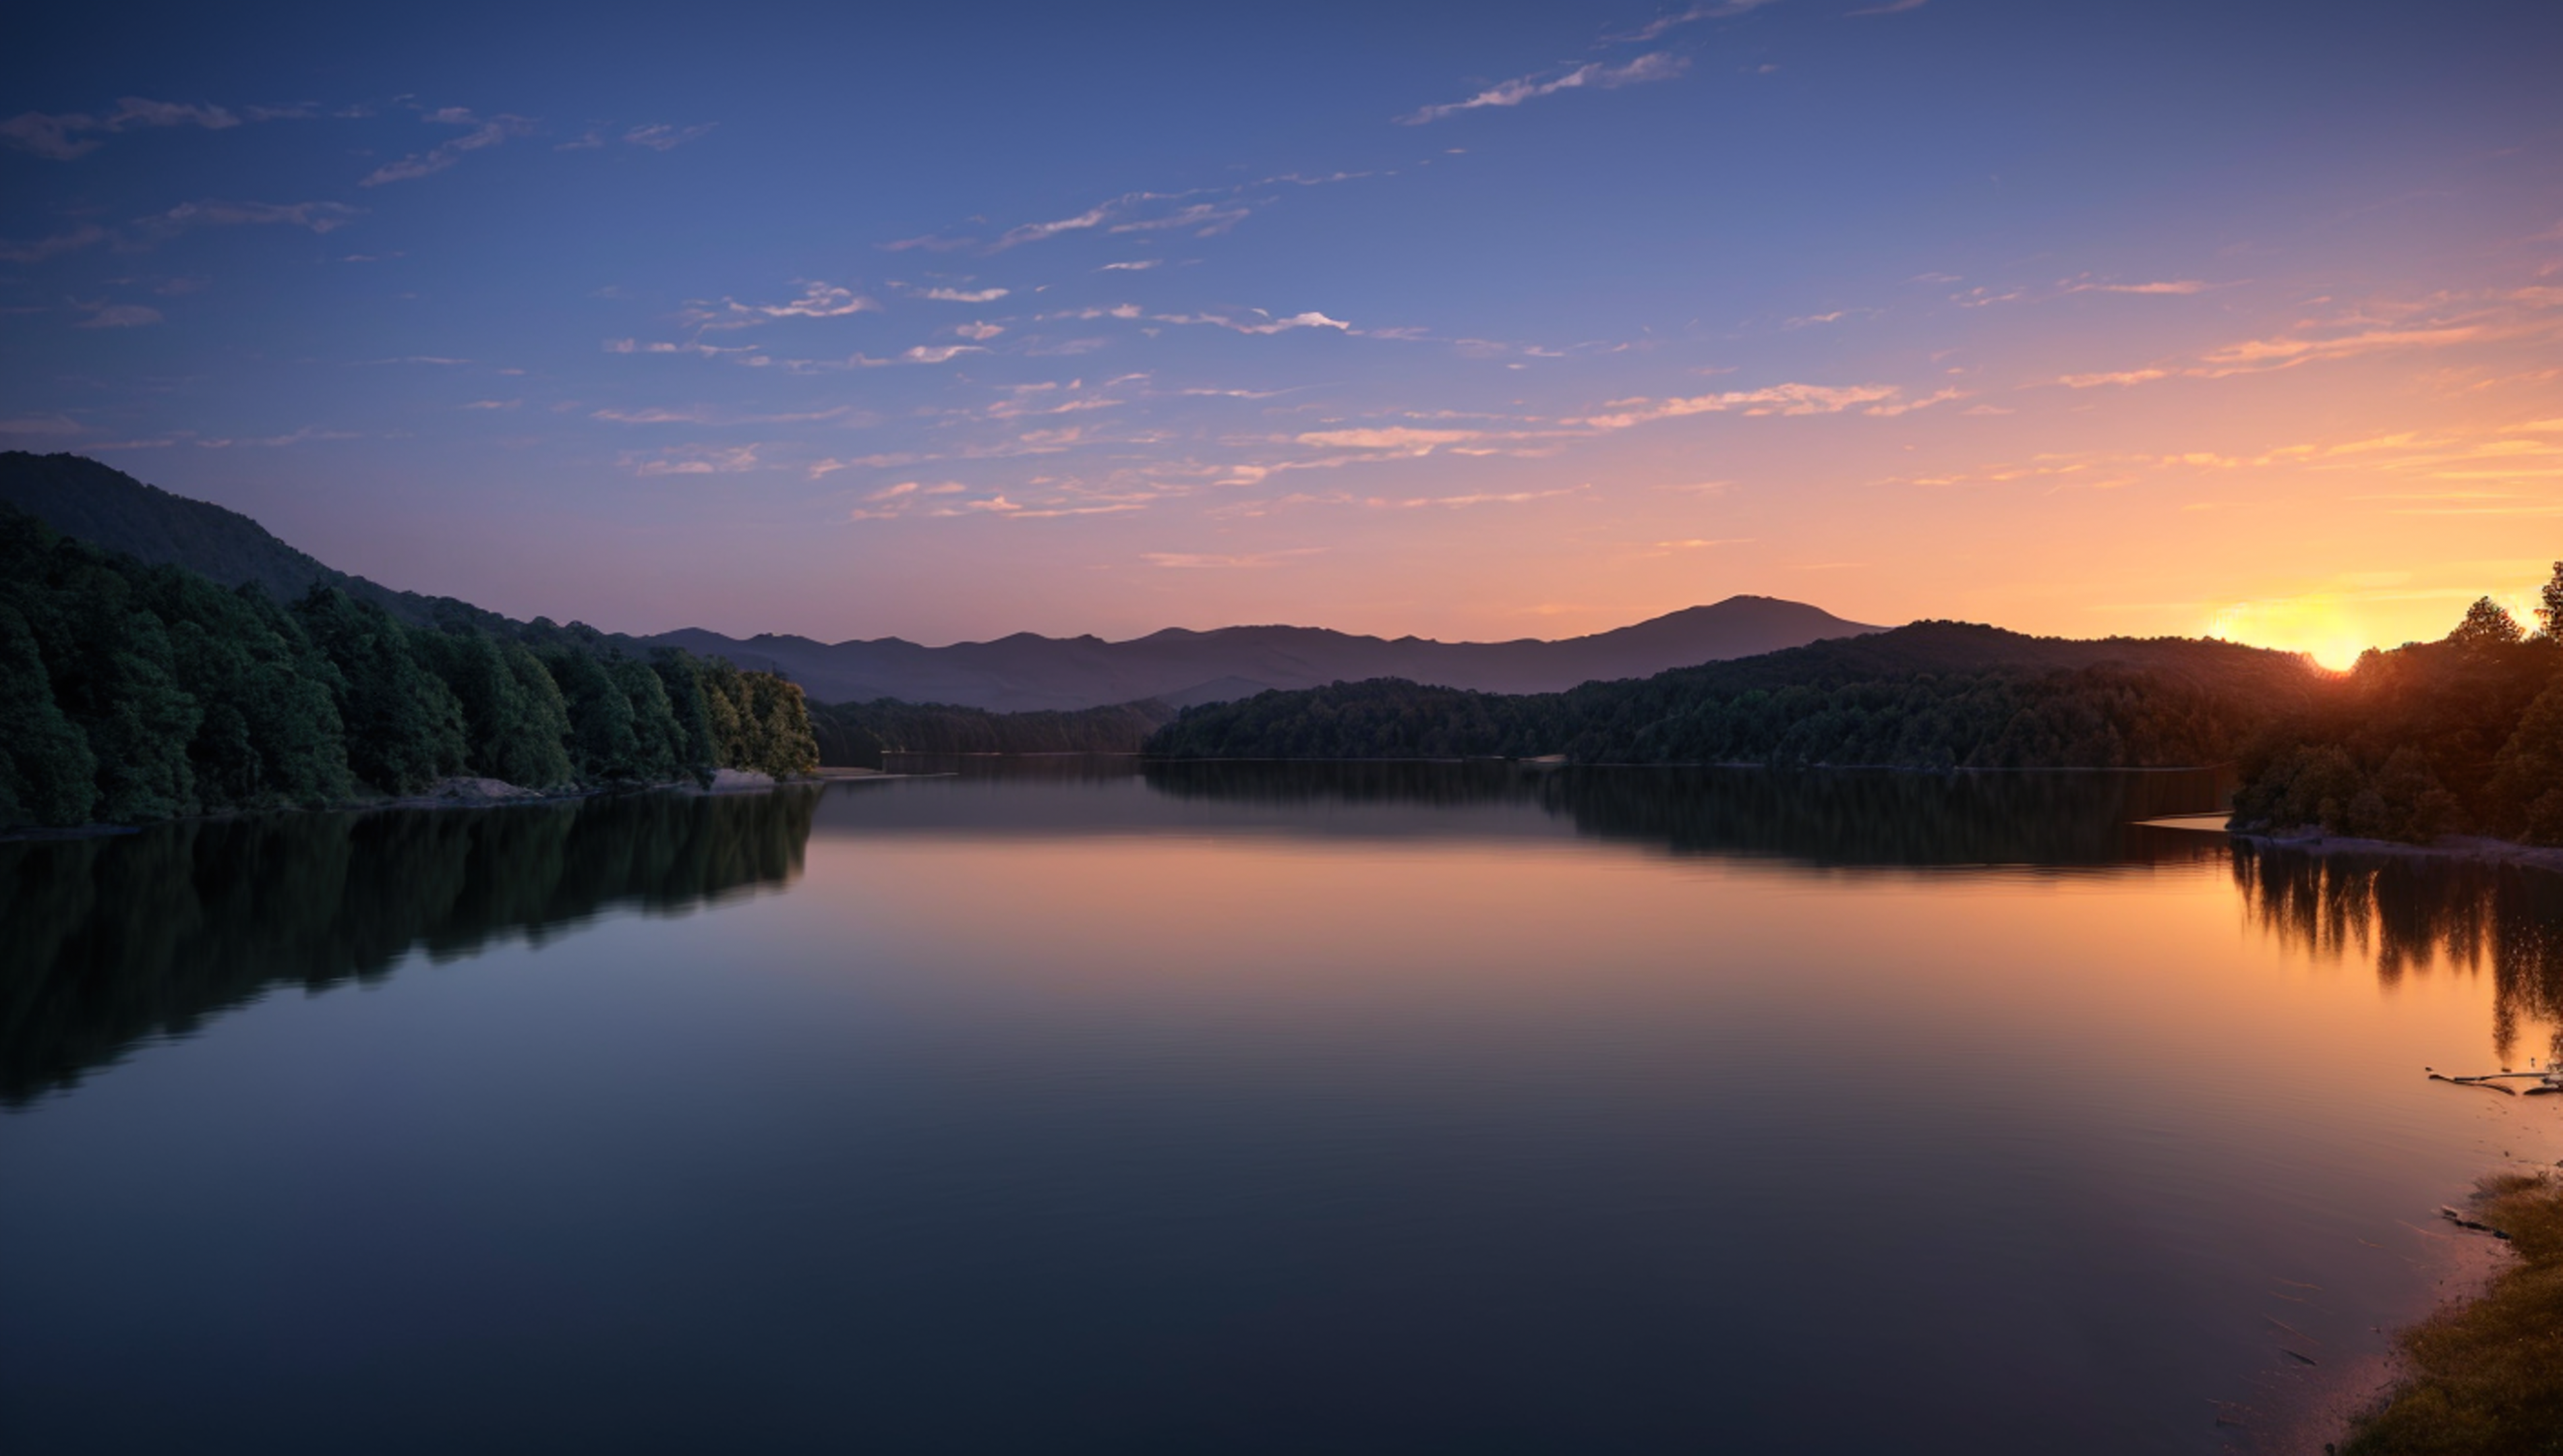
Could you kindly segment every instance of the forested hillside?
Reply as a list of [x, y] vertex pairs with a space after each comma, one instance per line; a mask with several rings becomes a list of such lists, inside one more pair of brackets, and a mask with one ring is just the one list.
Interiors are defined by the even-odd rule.
[[496, 632], [461, 619], [444, 628], [405, 626], [379, 605], [320, 584], [288, 607], [254, 583], [227, 589], [188, 569], [145, 564], [64, 536], [26, 513], [0, 505], [0, 825], [142, 821], [195, 813], [339, 803], [361, 795], [415, 794], [441, 777], [469, 774], [538, 789], [667, 782], [728, 766], [787, 776], [814, 768], [817, 756], [800, 690], [782, 678], [664, 648], [642, 658], [617, 650], [600, 637], [543, 623]]
[[822, 765], [881, 768], [884, 754], [1074, 753], [1137, 753], [1151, 733], [1174, 717], [1174, 710], [1152, 701], [1073, 711], [998, 712], [946, 704], [916, 704], [884, 698], [876, 701], [811, 705], [810, 713]]
[[1426, 758], [1558, 755], [1585, 763], [1698, 763], [1974, 768], [2194, 766], [2231, 761], [2271, 718], [2303, 702], [2317, 674], [2301, 657], [2219, 642], [2176, 639], [2078, 641], [2029, 637], [1971, 624], [1922, 623], [1904, 629], [1551, 694], [1506, 696], [1376, 680], [1188, 709], [1149, 741], [1149, 754], [1174, 758]]
[[2541, 844], [2563, 844], [2563, 563], [2558, 563], [2538, 615], [2544, 628], [2532, 637], [2489, 598], [2477, 602], [2447, 639], [2364, 653], [2352, 671], [2325, 685], [2246, 757], [2235, 826], [2252, 830], [2315, 826], [2334, 834], [2423, 842], [2448, 832], [2489, 834]]

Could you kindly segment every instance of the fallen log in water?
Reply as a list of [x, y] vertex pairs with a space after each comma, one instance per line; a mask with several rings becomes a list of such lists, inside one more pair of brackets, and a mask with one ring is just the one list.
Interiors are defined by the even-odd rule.
[[2443, 1205], [2440, 1211], [2444, 1218], [2462, 1228], [2489, 1233], [2499, 1239], [2507, 1240], [2511, 1237], [2507, 1232], [2486, 1223], [2469, 1218], [2454, 1207]]

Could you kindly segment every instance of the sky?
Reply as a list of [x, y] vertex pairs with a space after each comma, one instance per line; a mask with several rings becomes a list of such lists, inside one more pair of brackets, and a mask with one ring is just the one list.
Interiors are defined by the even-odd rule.
[[66, 7], [16, 22], [0, 80], [0, 447], [90, 454], [156, 485], [242, 510], [329, 564], [396, 586], [606, 629], [951, 640], [1276, 622], [1457, 639], [1571, 636], [1748, 592], [1810, 602], [1864, 623], [1951, 617], [2055, 636], [2212, 634], [2346, 661], [2363, 646], [2440, 637], [2480, 594], [2526, 610], [2563, 548], [2563, 10], [2540, 3], [2066, 3], [2038, 0], [1727, 0], [1723, 3], [999, 6]]

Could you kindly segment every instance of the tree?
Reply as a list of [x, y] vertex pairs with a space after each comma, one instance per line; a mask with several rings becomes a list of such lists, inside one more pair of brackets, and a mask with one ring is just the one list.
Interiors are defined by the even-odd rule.
[[609, 673], [630, 704], [633, 716], [635, 745], [630, 766], [631, 776], [644, 783], [663, 784], [676, 779], [687, 759], [688, 735], [675, 716], [663, 681], [651, 664], [619, 654], [606, 663]]
[[357, 602], [333, 587], [318, 586], [295, 607], [296, 616], [341, 676], [333, 692], [347, 738], [350, 767], [366, 783], [389, 794], [421, 792], [442, 775], [461, 771], [469, 754], [462, 705], [451, 689], [419, 660], [406, 630], [373, 602]]
[[203, 709], [203, 719], [187, 748], [204, 808], [266, 808], [290, 805], [311, 806], [345, 797], [353, 787], [342, 726], [331, 691], [334, 670], [297, 625], [254, 584], [230, 592], [194, 573], [163, 565], [140, 574], [142, 599], [168, 627], [177, 682]]
[[519, 643], [493, 638], [473, 629], [449, 630], [417, 635], [422, 656], [458, 698], [466, 726], [468, 767], [473, 773], [531, 788], [548, 788], [568, 782], [574, 775], [564, 744], [570, 728], [560, 692], [537, 660]]
[[2519, 642], [2525, 634], [2507, 611], [2487, 596], [2479, 599], [2468, 608], [2447, 640], [2470, 648]]
[[57, 827], [85, 823], [95, 803], [96, 761], [81, 730], [59, 709], [33, 633], [17, 609], [0, 601], [0, 824], [39, 823]]
[[545, 647], [538, 655], [561, 693], [567, 712], [570, 756], [580, 778], [591, 785], [635, 777], [638, 746], [632, 700], [603, 663], [589, 651], [577, 645], [557, 644]]
[[167, 818], [196, 810], [195, 783], [186, 748], [202, 720], [202, 706], [178, 684], [169, 635], [105, 555], [82, 543], [66, 541], [50, 555], [53, 641], [39, 637], [57, 698], [66, 715], [81, 727], [98, 762], [99, 815], [107, 820], [126, 822]]
[[2550, 578], [2539, 590], [2540, 605], [2534, 610], [2539, 624], [2539, 635], [2549, 638], [2563, 637], [2563, 561], [2556, 561]]
[[660, 678], [669, 703], [673, 721], [684, 737], [684, 747], [680, 757], [682, 769], [706, 783], [719, 762], [719, 748], [703, 682], [702, 662], [688, 652], [671, 646], [654, 647], [649, 663]]
[[2491, 793], [2507, 822], [2503, 828], [2521, 833], [2530, 842], [2545, 844], [2563, 843], [2563, 678], [2559, 678], [2534, 700], [2496, 757]]

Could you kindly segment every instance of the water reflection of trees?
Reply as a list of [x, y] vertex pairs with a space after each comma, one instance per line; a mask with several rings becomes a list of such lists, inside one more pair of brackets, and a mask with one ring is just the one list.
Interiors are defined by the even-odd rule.
[[[2494, 985], [2494, 1045], [2498, 1056], [2509, 1058], [2525, 1022], [2563, 1023], [2563, 877], [2547, 871], [2447, 858], [2389, 855], [2319, 854], [2277, 846], [2237, 843], [2233, 862], [2236, 879], [2254, 920], [2285, 944], [2323, 958], [2372, 960], [2379, 980], [2389, 985], [2435, 964], [2490, 971]], [[2556, 1030], [2553, 1052], [2563, 1055], [2563, 1029]]]
[[277, 986], [317, 988], [380, 977], [415, 947], [440, 959], [468, 955], [508, 934], [535, 941], [617, 906], [670, 914], [759, 886], [783, 885], [800, 872], [818, 791], [698, 798], [654, 794], [507, 810], [294, 816], [176, 823], [108, 839], [0, 843], [0, 1100], [19, 1104], [113, 1060], [142, 1037], [186, 1030]]
[[1143, 770], [1153, 789], [1180, 797], [1295, 805], [1326, 801], [1452, 807], [1487, 803], [1529, 804], [1572, 820], [1582, 833], [1684, 852], [1771, 855], [1827, 865], [1916, 866], [1978, 864], [2084, 866], [2205, 857], [2220, 850], [2214, 835], [2142, 827], [2139, 819], [2214, 811], [2232, 782], [2221, 772], [1927, 773], [1826, 770], [1793, 773], [1758, 769], [1583, 768], [1537, 771], [1501, 763], [1341, 762], [1321, 764], [1152, 760]]

